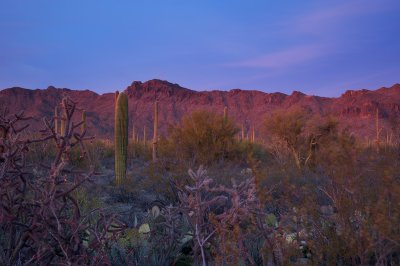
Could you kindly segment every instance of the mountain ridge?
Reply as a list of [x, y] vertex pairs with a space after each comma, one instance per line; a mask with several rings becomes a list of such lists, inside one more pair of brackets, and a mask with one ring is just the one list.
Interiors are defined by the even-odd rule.
[[[223, 107], [228, 106], [229, 116], [233, 118], [239, 126], [243, 124], [247, 132], [254, 126], [259, 137], [262, 130], [262, 124], [265, 116], [276, 111], [299, 107], [305, 108], [314, 114], [324, 116], [328, 115], [337, 118], [344, 127], [348, 127], [356, 134], [363, 137], [368, 137], [374, 134], [376, 110], [378, 110], [383, 130], [388, 132], [394, 121], [400, 117], [400, 84], [397, 83], [390, 87], [382, 87], [376, 90], [347, 90], [338, 97], [325, 97], [313, 95], [307, 95], [298, 91], [293, 91], [290, 95], [279, 92], [266, 93], [261, 91], [234, 89], [227, 91], [214, 90], [210, 91], [195, 91], [164, 80], [154, 79], [145, 82], [135, 81], [124, 90], [129, 98], [130, 128], [134, 123], [137, 132], [142, 133], [143, 126], [147, 126], [148, 136], [151, 135], [152, 126], [153, 104], [155, 100], [159, 100], [160, 116], [160, 131], [165, 134], [169, 125], [177, 122], [184, 116], [194, 111], [204, 109], [214, 112], [223, 112]], [[24, 109], [27, 115], [38, 117], [49, 117], [53, 115], [55, 105], [66, 95], [78, 102], [78, 106], [85, 109], [87, 113], [88, 129], [90, 133], [102, 138], [111, 138], [113, 134], [114, 106], [114, 93], [107, 93], [99, 94], [90, 90], [75, 90], [50, 86], [45, 89], [27, 89], [19, 87], [6, 88], [0, 91], [0, 106], [8, 106], [11, 112], [17, 112]], [[37, 129], [41, 126], [33, 121], [32, 126]]]

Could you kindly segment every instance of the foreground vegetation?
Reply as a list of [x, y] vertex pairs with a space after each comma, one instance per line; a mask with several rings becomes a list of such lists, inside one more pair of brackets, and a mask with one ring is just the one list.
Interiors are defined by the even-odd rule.
[[[303, 110], [290, 110], [272, 115], [264, 122], [263, 144], [256, 140], [243, 139], [239, 128], [228, 117], [203, 111], [188, 115], [179, 124], [170, 127], [167, 137], [161, 137], [152, 144], [132, 137], [127, 150], [127, 172], [123, 179], [114, 180], [114, 143], [88, 137], [83, 122], [75, 122], [80, 112], [72, 101], [65, 99], [62, 104], [65, 111], [63, 134], [54, 128], [58, 117], [44, 121], [45, 130], [35, 134], [25, 127], [29, 121], [21, 115], [0, 114], [0, 265], [242, 265], [400, 265], [400, 142], [363, 144], [331, 118], [315, 117]], [[400, 140], [397, 128], [392, 133]]]

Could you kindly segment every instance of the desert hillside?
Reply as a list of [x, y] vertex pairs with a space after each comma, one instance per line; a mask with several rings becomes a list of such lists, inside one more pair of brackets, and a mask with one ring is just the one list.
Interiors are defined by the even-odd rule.
[[[375, 122], [377, 109], [380, 119], [380, 124], [384, 127], [382, 134], [390, 133], [391, 125], [400, 115], [400, 84], [396, 84], [389, 88], [384, 87], [376, 90], [348, 90], [337, 98], [331, 98], [308, 95], [295, 91], [289, 95], [281, 93], [267, 93], [259, 91], [234, 89], [229, 91], [194, 91], [166, 81], [154, 79], [143, 83], [135, 80], [125, 91], [129, 97], [129, 114], [131, 126], [134, 124], [138, 133], [142, 134], [144, 125], [151, 135], [152, 126], [153, 104], [156, 98], [159, 102], [160, 114], [159, 122], [161, 132], [165, 134], [169, 125], [179, 121], [183, 116], [196, 110], [204, 109], [222, 113], [225, 106], [229, 107], [229, 115], [239, 126], [244, 125], [246, 131], [254, 125], [258, 136], [262, 130], [262, 124], [265, 116], [278, 110], [286, 110], [290, 108], [303, 107], [317, 115], [329, 115], [335, 117], [340, 121], [342, 126], [348, 126], [352, 132], [361, 137], [372, 137], [375, 133]], [[113, 131], [114, 109], [114, 92], [99, 94], [89, 90], [82, 91], [50, 86], [46, 89], [39, 89], [33, 90], [16, 87], [0, 90], [0, 102], [2, 106], [7, 106], [12, 113], [24, 110], [26, 114], [39, 119], [44, 116], [49, 117], [53, 115], [55, 105], [60, 102], [64, 95], [68, 95], [86, 110], [88, 119], [88, 130], [97, 137], [106, 138], [112, 137]], [[32, 128], [37, 128], [39, 123], [34, 123]]]

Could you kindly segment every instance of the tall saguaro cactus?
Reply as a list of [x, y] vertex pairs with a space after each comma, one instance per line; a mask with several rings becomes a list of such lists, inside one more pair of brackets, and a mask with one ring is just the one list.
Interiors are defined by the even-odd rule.
[[154, 123], [153, 138], [152, 155], [153, 162], [155, 162], [157, 159], [157, 152], [158, 134], [158, 101], [155, 101], [154, 106]]
[[58, 110], [57, 106], [55, 106], [54, 117], [54, 129], [56, 134], [60, 133], [58, 132], [59, 128], [58, 130], [58, 123], [59, 125], [58, 120], [59, 120], [58, 117]]
[[84, 109], [82, 112], [82, 121], [81, 130], [81, 134], [83, 134], [86, 130], [86, 112]]
[[381, 131], [379, 125], [379, 110], [377, 106], [376, 113], [376, 148], [377, 152], [379, 152], [380, 146], [380, 133]]
[[115, 131], [114, 135], [115, 139], [114, 141], [115, 145], [115, 171], [116, 181], [118, 185], [126, 178], [127, 160], [128, 133], [128, 98], [122, 91], [117, 97], [115, 107]]
[[132, 126], [132, 143], [135, 143], [136, 141], [136, 131], [134, 123]]
[[223, 119], [224, 123], [227, 123], [228, 119], [228, 107], [226, 106], [225, 105], [223, 115]]
[[245, 139], [244, 124], [245, 123], [242, 123], [241, 132], [241, 140], [244, 141]]
[[146, 126], [144, 126], [143, 129], [143, 144], [145, 147], [147, 143], [146, 132]]
[[63, 106], [60, 112], [60, 117], [61, 115], [60, 122], [60, 134], [61, 136], [65, 136], [66, 132], [65, 131], [66, 125], [66, 121], [65, 121], [66, 119], [65, 114], [65, 110], [64, 106]]
[[119, 95], [119, 91], [117, 90], [115, 93], [115, 103], [116, 103]]

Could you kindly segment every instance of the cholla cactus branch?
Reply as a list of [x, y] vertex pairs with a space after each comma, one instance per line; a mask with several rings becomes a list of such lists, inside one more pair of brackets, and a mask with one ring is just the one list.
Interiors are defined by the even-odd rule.
[[[73, 133], [77, 126], [71, 123], [75, 108], [75, 103], [67, 98], [62, 100], [65, 108], [65, 134], [62, 136], [56, 133], [54, 123], [44, 120], [45, 129], [40, 132], [44, 135], [37, 139], [24, 138], [23, 131], [26, 125], [18, 126], [27, 119], [20, 114], [13, 117], [0, 114], [0, 128], [4, 129], [4, 133], [0, 138], [0, 233], [0, 265], [14, 265], [21, 263], [25, 265], [48, 264], [83, 265], [90, 263], [99, 264], [108, 262], [102, 247], [110, 240], [109, 233], [114, 237], [126, 227], [117, 221], [113, 215], [103, 215], [100, 209], [95, 213], [103, 218], [93, 223], [94, 214], [83, 217], [78, 203], [72, 194], [80, 185], [90, 180], [94, 172], [84, 174], [66, 169], [69, 163], [69, 154], [74, 144], [84, 147], [84, 134]], [[45, 174], [34, 175], [26, 164], [26, 154], [29, 150], [29, 145], [35, 143], [52, 139], [56, 143], [57, 152], [54, 161]], [[88, 237], [85, 245], [84, 236]]]

